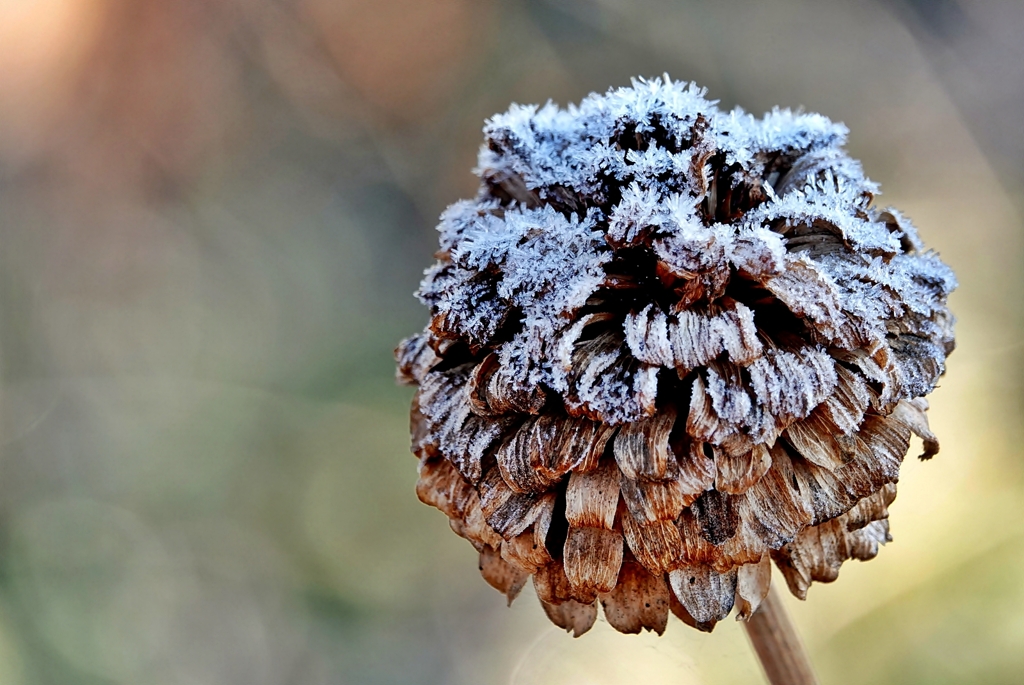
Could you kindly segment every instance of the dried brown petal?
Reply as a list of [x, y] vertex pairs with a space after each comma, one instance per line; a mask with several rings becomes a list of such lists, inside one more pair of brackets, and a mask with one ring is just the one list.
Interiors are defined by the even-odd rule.
[[652, 573], [659, 574], [676, 566], [684, 551], [683, 542], [679, 529], [673, 521], [662, 521], [646, 524], [637, 522], [628, 512], [621, 512], [622, 525], [624, 536], [629, 547], [636, 559], [640, 563]]
[[480, 504], [479, 497], [474, 494], [467, 502], [461, 519], [452, 518], [449, 522], [452, 529], [455, 533], [467, 539], [480, 552], [486, 545], [496, 549], [503, 544], [503, 538], [486, 523]]
[[503, 540], [501, 544], [501, 557], [515, 567], [529, 574], [535, 573], [540, 568], [554, 561], [546, 547], [544, 538], [538, 534], [538, 528], [534, 525], [528, 528], [522, 533], [508, 540]]
[[674, 592], [669, 591], [669, 606], [670, 610], [680, 621], [689, 626], [702, 632], [711, 633], [719, 621], [715, 620], [704, 622], [698, 622], [679, 601]]
[[[875, 487], [875, 480], [859, 472], [855, 481], [846, 480], [839, 472], [843, 469], [834, 471], [817, 466], [795, 456], [792, 462], [793, 478], [795, 489], [810, 508], [812, 515], [811, 525], [815, 525], [839, 515], [846, 511], [866, 492]], [[856, 443], [863, 450], [863, 443], [852, 437], [851, 442]]]
[[662, 481], [634, 480], [621, 473], [620, 490], [622, 499], [633, 518], [642, 523], [650, 523], [656, 521], [674, 520], [679, 514], [694, 498], [686, 496], [680, 482], [675, 476], [680, 471], [673, 457], [669, 461], [668, 478]]
[[587, 605], [596, 599], [596, 594], [583, 588], [574, 588], [570, 583], [561, 560], [555, 560], [537, 571], [533, 576], [534, 588], [541, 601], [550, 604], [558, 604], [571, 600], [575, 600]]
[[761, 478], [771, 466], [771, 455], [766, 445], [758, 444], [748, 453], [735, 456], [730, 455], [726, 450], [716, 450], [715, 455], [716, 476], [715, 483], [715, 488], [719, 491], [730, 494], [740, 494], [744, 492]]
[[701, 442], [690, 442], [688, 448], [683, 451], [683, 456], [678, 460], [679, 470], [678, 480], [682, 489], [687, 507], [698, 496], [703, 492], [713, 487], [716, 474], [716, 466], [714, 460], [707, 455], [714, 453], [711, 446]]
[[902, 422], [915, 434], [922, 439], [924, 446], [924, 452], [918, 457], [923, 460], [929, 459], [939, 452], [940, 447], [938, 439], [930, 429], [926, 412], [928, 407], [927, 402], [923, 397], [910, 400], [903, 400], [898, 403], [891, 417]]
[[532, 525], [522, 533], [508, 540], [503, 541], [500, 548], [502, 558], [519, 568], [529, 573], [534, 573], [541, 567], [553, 561], [546, 544], [547, 536], [550, 528], [554, 507], [554, 500], [549, 498], [541, 509]]
[[416, 493], [421, 501], [440, 510], [452, 518], [462, 518], [468, 501], [477, 497], [476, 491], [471, 486], [448, 461], [441, 459], [429, 459], [421, 462], [419, 469], [419, 477], [416, 487]]
[[610, 460], [605, 460], [594, 470], [582, 473], [576, 470], [570, 476], [566, 492], [566, 505], [565, 516], [571, 526], [602, 528], [609, 530], [613, 529], [619, 498], [619, 483], [620, 473], [616, 464]]
[[736, 601], [735, 605], [737, 609], [737, 620], [747, 620], [757, 610], [761, 603], [767, 596], [771, 582], [771, 566], [769, 554], [765, 554], [759, 562], [740, 566], [737, 571]]
[[486, 547], [480, 554], [479, 568], [484, 579], [494, 588], [506, 595], [509, 606], [521, 591], [530, 575], [503, 560], [497, 551], [490, 547]]
[[808, 417], [789, 426], [784, 434], [787, 441], [804, 459], [811, 463], [831, 471], [838, 470], [854, 456], [844, 449], [837, 437], [844, 435], [819, 408]]
[[520, 494], [515, 492], [506, 484], [497, 468], [492, 468], [480, 482], [479, 487], [482, 511], [488, 524], [505, 539], [510, 539], [520, 534], [533, 523], [544, 509], [549, 506], [555, 497], [554, 493], [538, 493]]
[[661, 636], [666, 628], [670, 601], [670, 592], [663, 576], [650, 574], [641, 564], [634, 561], [624, 561], [620, 570], [617, 584], [610, 592], [600, 595], [599, 599], [608, 623], [619, 632], [635, 634], [645, 630], [652, 630]]
[[514, 490], [519, 493], [544, 491], [560, 480], [572, 469], [587, 466], [599, 459], [612, 433], [609, 429], [588, 419], [576, 419], [546, 415], [528, 420], [499, 447], [495, 454], [498, 465], [505, 482]]
[[[691, 515], [699, 528], [699, 535], [714, 545], [719, 545], [735, 535], [740, 519], [736, 504], [737, 497], [722, 493], [717, 490], [710, 490], [702, 494], [691, 506], [686, 515]], [[687, 534], [687, 545], [691, 542], [689, 534]]]
[[396, 377], [399, 382], [404, 385], [419, 385], [424, 379], [427, 373], [440, 359], [429, 345], [429, 337], [424, 333], [405, 338], [394, 351], [397, 364]]
[[846, 368], [838, 363], [835, 367], [837, 378], [837, 384], [834, 392], [826, 399], [821, 408], [827, 418], [844, 434], [849, 434], [856, 431], [862, 420], [865, 412], [871, 404], [872, 395], [865, 381], [861, 375]]
[[770, 548], [776, 548], [793, 539], [800, 530], [813, 521], [813, 511], [810, 505], [799, 492], [791, 460], [782, 447], [778, 444], [771, 449], [772, 465], [762, 478], [744, 493], [735, 497], [738, 516], [749, 523], [751, 527]]
[[602, 593], [611, 591], [615, 586], [623, 558], [623, 537], [620, 532], [601, 528], [576, 528], [570, 527], [564, 547], [564, 564], [565, 572], [576, 594]]
[[670, 461], [674, 461], [674, 456], [669, 446], [669, 438], [675, 422], [675, 413], [674, 408], [668, 407], [652, 418], [640, 420], [623, 426], [615, 437], [613, 447], [615, 458], [623, 474], [630, 479], [662, 480], [668, 476]]
[[550, 604], [541, 600], [542, 607], [550, 620], [556, 625], [573, 634], [573, 637], [579, 637], [591, 629], [597, 618], [597, 602], [583, 603], [573, 600], [568, 600], [558, 604]]
[[683, 551], [679, 558], [680, 563], [691, 565], [715, 565], [720, 556], [720, 548], [708, 540], [702, 529], [701, 523], [695, 515], [692, 508], [684, 511], [676, 522], [683, 544]]
[[887, 521], [875, 521], [855, 531], [850, 531], [843, 516], [810, 528], [801, 531], [795, 540], [772, 553], [773, 558], [783, 574], [792, 593], [801, 599], [805, 599], [807, 590], [812, 581], [831, 582], [837, 578], [843, 562], [852, 558], [867, 560], [877, 555], [879, 545], [890, 540]]
[[887, 519], [889, 514], [888, 508], [896, 498], [897, 490], [895, 484], [887, 484], [878, 491], [862, 499], [853, 507], [843, 515], [848, 531], [854, 531], [864, 527], [873, 522]]
[[757, 533], [752, 525], [745, 520], [741, 518], [734, 535], [716, 548], [716, 554], [711, 561], [713, 568], [720, 573], [734, 567], [739, 567], [758, 562], [770, 549], [763, 539]]
[[840, 475], [846, 478], [848, 470], [853, 470], [855, 462], [860, 469], [872, 476], [872, 481], [877, 485], [871, 491], [886, 483], [895, 482], [898, 478], [900, 465], [909, 448], [911, 431], [907, 425], [898, 420], [886, 417], [867, 415], [857, 436], [863, 443], [866, 449], [858, 450], [853, 461], [840, 469]]
[[737, 573], [735, 569], [722, 575], [716, 572], [708, 565], [687, 565], [668, 573], [669, 583], [672, 591], [696, 622], [700, 623], [723, 620], [732, 610], [735, 600], [737, 581]]

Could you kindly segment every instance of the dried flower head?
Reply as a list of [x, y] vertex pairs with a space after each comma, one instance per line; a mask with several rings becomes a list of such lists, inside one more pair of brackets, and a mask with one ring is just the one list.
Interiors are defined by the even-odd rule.
[[440, 218], [440, 250], [418, 293], [432, 314], [426, 331], [403, 342], [397, 351], [400, 380], [418, 386], [412, 409], [413, 449], [420, 459], [418, 495], [450, 517], [451, 527], [479, 550], [482, 576], [512, 601], [530, 577], [550, 620], [579, 636], [594, 623], [599, 601], [609, 623], [621, 632], [664, 631], [669, 612], [706, 631], [736, 608], [740, 619], [750, 615], [767, 593], [773, 558], [796, 596], [803, 597], [812, 581], [832, 582], [845, 559], [871, 559], [889, 538], [887, 511], [912, 432], [923, 438], [925, 459], [939, 450], [926, 421], [924, 397], [934, 388], [955, 343], [946, 299], [956, 284], [951, 270], [923, 246], [911, 222], [894, 210], [872, 207], [876, 187], [842, 148], [848, 129], [821, 116], [776, 109], [759, 120], [741, 111], [723, 112], [695, 86], [666, 78], [587, 97], [579, 106], [516, 107], [487, 121], [477, 172], [483, 182], [476, 200], [455, 203]]

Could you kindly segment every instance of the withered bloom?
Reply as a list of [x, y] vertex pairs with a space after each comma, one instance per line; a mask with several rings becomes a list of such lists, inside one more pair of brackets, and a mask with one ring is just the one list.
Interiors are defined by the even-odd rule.
[[803, 598], [812, 581], [833, 581], [845, 559], [871, 559], [889, 538], [887, 511], [912, 432], [924, 439], [924, 459], [939, 449], [926, 421], [924, 397], [934, 388], [955, 341], [946, 301], [956, 279], [899, 212], [872, 207], [876, 187], [842, 148], [848, 130], [819, 115], [776, 110], [758, 119], [740, 111], [722, 112], [697, 87], [666, 78], [594, 96], [571, 108], [515, 106], [487, 122], [477, 173], [482, 181], [477, 199], [453, 204], [440, 218], [440, 250], [418, 293], [431, 310], [430, 326], [397, 349], [400, 380], [418, 386], [412, 409], [413, 450], [420, 458], [418, 496], [449, 516], [452, 528], [478, 549], [483, 578], [513, 600], [530, 577], [547, 614], [556, 624], [579, 635], [594, 623], [600, 603], [609, 623], [621, 632], [664, 631], [669, 612], [706, 631], [736, 608], [741, 619], [750, 615], [767, 593], [773, 558], [795, 595]]

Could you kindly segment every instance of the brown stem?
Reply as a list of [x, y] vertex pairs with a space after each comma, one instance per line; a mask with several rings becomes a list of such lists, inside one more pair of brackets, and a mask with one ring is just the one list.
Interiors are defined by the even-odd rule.
[[802, 643], [773, 585], [757, 610], [745, 623], [748, 635], [771, 685], [819, 685]]

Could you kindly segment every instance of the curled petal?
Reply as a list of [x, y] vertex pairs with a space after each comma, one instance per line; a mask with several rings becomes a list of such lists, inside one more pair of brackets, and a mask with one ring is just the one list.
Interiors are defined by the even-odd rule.
[[926, 460], [938, 453], [940, 448], [938, 439], [929, 427], [926, 411], [928, 407], [927, 402], [924, 398], [918, 398], [911, 400], [904, 400], [898, 403], [891, 417], [902, 422], [916, 435], [921, 438], [924, 444], [924, 450], [919, 459]]
[[544, 491], [560, 480], [571, 470], [581, 466], [588, 468], [599, 459], [611, 434], [611, 429], [588, 419], [574, 419], [545, 415], [528, 420], [499, 447], [495, 455], [501, 474], [510, 487], [517, 492], [535, 492]]
[[628, 314], [624, 323], [627, 345], [637, 359], [651, 364], [678, 369], [684, 373], [713, 361], [724, 353], [728, 353], [731, 362], [746, 365], [761, 355], [762, 345], [758, 338], [752, 310], [741, 303], [730, 300], [726, 308], [715, 307], [705, 310], [687, 309], [668, 315], [653, 304], [646, 307], [638, 314]]
[[546, 543], [551, 523], [554, 506], [554, 499], [548, 498], [545, 502], [536, 519], [524, 532], [508, 540], [503, 540], [500, 547], [501, 555], [506, 561], [528, 573], [535, 573], [540, 568], [553, 561]]
[[623, 474], [630, 479], [664, 480], [669, 474], [670, 462], [674, 461], [674, 456], [669, 446], [669, 438], [676, 419], [674, 408], [668, 407], [650, 419], [645, 419], [624, 425], [616, 436], [613, 445], [615, 458]]
[[824, 412], [816, 410], [807, 419], [796, 422], [789, 426], [783, 435], [797, 453], [809, 462], [823, 468], [834, 471], [840, 468], [854, 456], [843, 447], [849, 442], [836, 439], [844, 435], [826, 416]]
[[771, 457], [768, 448], [762, 444], [758, 444], [748, 453], [734, 456], [723, 450], [716, 450], [715, 455], [716, 476], [715, 486], [718, 491], [729, 494], [741, 494], [759, 480], [770, 467], [771, 463]]
[[429, 335], [425, 332], [405, 339], [399, 344], [395, 351], [395, 358], [397, 363], [396, 378], [402, 385], [419, 385], [424, 379], [430, 369], [441, 360], [429, 344]]
[[744, 565], [739, 567], [737, 573], [736, 601], [735, 605], [737, 609], [737, 620], [747, 620], [758, 608], [767, 595], [770, 588], [771, 578], [771, 566], [769, 554], [765, 554], [759, 562]]
[[503, 479], [498, 469], [494, 468], [484, 477], [479, 486], [482, 511], [488, 524], [506, 540], [517, 536], [533, 523], [544, 510], [550, 506], [555, 497], [554, 493], [534, 493], [520, 494], [511, 489]]
[[687, 502], [678, 480], [654, 481], [639, 481], [628, 478], [623, 475], [620, 481], [620, 488], [623, 501], [634, 519], [643, 523], [674, 520], [680, 513]]
[[698, 496], [705, 491], [711, 489], [714, 485], [716, 473], [716, 463], [707, 453], [713, 454], [712, 446], [699, 442], [690, 442], [682, 457], [678, 459], [679, 469], [678, 480], [682, 489], [687, 507]]
[[748, 523], [766, 545], [774, 549], [793, 539], [800, 530], [813, 521], [813, 507], [798, 489], [792, 460], [779, 444], [771, 449], [772, 465], [761, 479], [741, 495], [736, 496], [735, 504], [739, 517]]
[[887, 521], [875, 521], [855, 531], [849, 531], [843, 516], [803, 531], [790, 543], [771, 554], [783, 574], [792, 593], [801, 599], [805, 599], [807, 591], [812, 581], [831, 582], [838, 578], [842, 563], [849, 559], [867, 560], [877, 555], [879, 546], [890, 540]]

